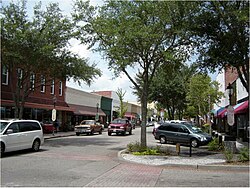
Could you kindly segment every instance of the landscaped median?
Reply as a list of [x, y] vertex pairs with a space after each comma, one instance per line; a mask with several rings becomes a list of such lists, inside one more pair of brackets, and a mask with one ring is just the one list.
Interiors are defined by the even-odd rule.
[[[221, 151], [209, 151], [207, 147], [193, 148], [193, 153], [192, 157], [189, 157], [189, 147], [181, 146], [181, 151], [179, 155], [178, 155], [174, 144], [167, 145], [169, 144], [160, 145], [153, 147], [141, 148], [139, 142], [137, 142], [128, 144], [126, 149], [120, 152], [119, 153], [119, 157], [125, 160], [132, 162], [144, 164], [149, 165], [159, 165], [159, 166], [163, 165], [172, 166], [189, 167], [199, 169], [206, 167], [210, 169], [214, 168], [218, 169], [229, 170], [249, 170], [249, 161], [242, 162], [236, 161], [238, 162], [228, 162], [225, 154]], [[241, 154], [237, 154], [237, 160], [239, 155]]]

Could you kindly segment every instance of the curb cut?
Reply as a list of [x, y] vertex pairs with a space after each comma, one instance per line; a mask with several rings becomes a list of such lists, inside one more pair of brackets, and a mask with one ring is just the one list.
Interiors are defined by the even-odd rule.
[[[152, 165], [150, 166], [166, 167], [183, 168], [185, 168], [197, 170], [215, 170], [230, 171], [234, 171], [249, 172], [250, 169], [249, 166], [245, 166], [235, 165], [236, 166], [230, 165], [214, 165], [216, 164], [210, 165], [202, 165], [196, 164], [198, 165], [191, 164], [193, 165], [183, 164], [165, 164], [161, 165]], [[126, 161], [131, 163], [144, 164], [139, 162], [127, 160], [122, 157], [122, 153], [123, 153], [127, 150], [125, 149], [118, 152], [118, 159], [124, 161]]]

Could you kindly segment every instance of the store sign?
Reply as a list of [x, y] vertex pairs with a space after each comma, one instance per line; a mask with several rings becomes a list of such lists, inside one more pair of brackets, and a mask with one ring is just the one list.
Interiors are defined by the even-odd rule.
[[228, 106], [227, 111], [227, 123], [231, 126], [233, 126], [235, 122], [234, 117], [234, 110], [233, 106]]
[[52, 121], [55, 121], [56, 119], [56, 109], [53, 109], [52, 112]]

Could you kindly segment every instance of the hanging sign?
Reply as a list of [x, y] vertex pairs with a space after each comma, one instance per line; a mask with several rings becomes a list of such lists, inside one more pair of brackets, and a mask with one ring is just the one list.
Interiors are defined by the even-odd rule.
[[53, 109], [52, 112], [52, 121], [55, 121], [56, 119], [56, 109]]
[[233, 106], [229, 105], [231, 106], [228, 106], [227, 111], [227, 123], [231, 126], [233, 126], [235, 122], [234, 117], [234, 110]]

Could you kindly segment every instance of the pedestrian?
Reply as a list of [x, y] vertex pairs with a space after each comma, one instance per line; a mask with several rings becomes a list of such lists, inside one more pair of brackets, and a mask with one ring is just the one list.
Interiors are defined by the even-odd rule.
[[53, 130], [53, 136], [55, 132], [56, 133], [57, 133], [59, 125], [59, 122], [57, 120], [53, 122], [54, 129]]

